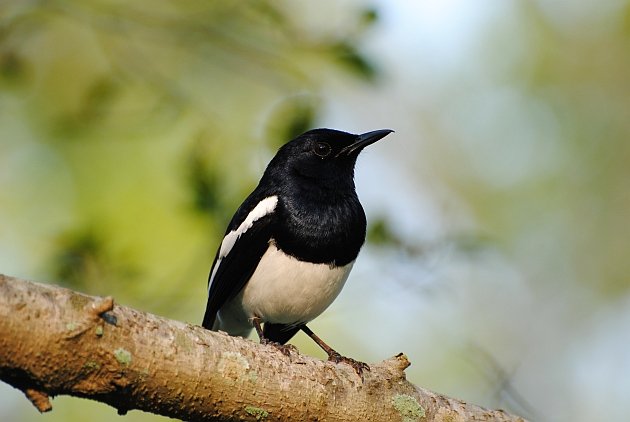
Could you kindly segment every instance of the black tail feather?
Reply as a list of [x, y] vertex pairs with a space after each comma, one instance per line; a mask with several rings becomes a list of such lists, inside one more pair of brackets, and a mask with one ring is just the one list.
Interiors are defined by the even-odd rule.
[[205, 329], [212, 330], [216, 317], [216, 312], [212, 312], [209, 308], [209, 305], [206, 309], [203, 320], [202, 325]]
[[277, 324], [265, 323], [263, 329], [263, 336], [267, 339], [280, 344], [284, 344], [290, 340], [301, 328], [302, 325], [291, 325]]

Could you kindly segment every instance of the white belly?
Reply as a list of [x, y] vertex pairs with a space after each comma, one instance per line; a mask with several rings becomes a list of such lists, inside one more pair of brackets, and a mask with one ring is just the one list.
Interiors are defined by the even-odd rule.
[[[292, 324], [309, 322], [321, 314], [336, 298], [344, 285], [354, 262], [341, 267], [332, 267], [326, 264], [314, 264], [297, 260], [277, 248], [274, 244], [270, 244], [252, 276], [241, 293], [222, 308], [218, 315], [219, 329], [241, 335], [245, 334], [236, 333], [238, 325], [243, 331], [245, 321], [257, 315], [265, 322]], [[247, 324], [247, 332], [251, 328], [251, 324]]]

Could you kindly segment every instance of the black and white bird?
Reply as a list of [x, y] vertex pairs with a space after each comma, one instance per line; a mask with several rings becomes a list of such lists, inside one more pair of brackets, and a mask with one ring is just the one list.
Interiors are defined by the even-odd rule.
[[322, 341], [306, 325], [324, 311], [339, 294], [359, 253], [366, 237], [366, 216], [355, 191], [354, 167], [361, 150], [393, 132], [387, 129], [357, 135], [330, 129], [315, 129], [302, 134], [281, 147], [267, 167], [258, 185], [239, 207], [228, 226], [211, 269], [208, 285], [208, 300], [202, 326], [245, 338], [254, 327], [262, 343], [273, 344], [288, 355], [287, 346], [282, 346], [301, 329], [328, 353], [329, 360], [351, 364], [359, 375], [370, 368], [364, 363], [342, 356]]

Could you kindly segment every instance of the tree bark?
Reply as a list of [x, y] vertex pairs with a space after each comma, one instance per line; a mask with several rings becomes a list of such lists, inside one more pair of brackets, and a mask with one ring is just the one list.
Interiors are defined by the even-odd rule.
[[40, 284], [0, 275], [0, 379], [21, 390], [41, 412], [51, 410], [50, 397], [63, 394], [92, 399], [116, 407], [121, 414], [136, 409], [189, 421], [291, 420], [332, 421], [524, 421], [501, 410], [489, 410], [431, 392], [407, 382], [404, 371], [410, 364], [403, 353], [372, 366], [362, 382], [351, 367], [322, 361], [292, 352], [289, 358], [271, 347], [114, 304], [112, 299], [89, 296], [59, 287]]

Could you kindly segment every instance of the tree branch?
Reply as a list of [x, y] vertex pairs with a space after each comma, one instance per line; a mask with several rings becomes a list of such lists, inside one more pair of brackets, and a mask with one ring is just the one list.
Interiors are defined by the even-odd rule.
[[473, 420], [524, 421], [500, 410], [488, 410], [417, 387], [407, 381], [403, 370], [410, 364], [403, 353], [373, 366], [363, 383], [350, 366], [337, 365], [294, 353], [288, 358], [274, 348], [113, 304], [113, 299], [88, 296], [63, 288], [35, 283], [0, 275], [0, 379], [23, 391], [36, 408], [43, 412], [52, 408], [48, 397], [63, 394], [93, 399], [114, 406], [122, 415], [132, 408], [185, 420], [263, 420], [274, 421], [297, 420], [356, 421], [462, 421]]

